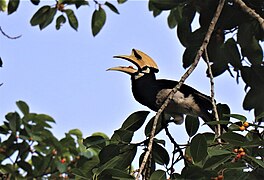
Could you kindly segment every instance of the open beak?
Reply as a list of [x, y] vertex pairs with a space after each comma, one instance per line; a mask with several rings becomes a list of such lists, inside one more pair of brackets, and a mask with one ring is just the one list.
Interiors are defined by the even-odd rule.
[[[159, 70], [157, 65], [153, 59], [144, 53], [138, 50], [134, 49], [132, 49], [132, 51], [131, 55], [124, 55], [114, 56], [114, 58], [119, 58], [127, 60], [137, 66], [139, 70], [141, 70], [145, 67], [147, 67], [151, 68], [156, 72], [160, 71]], [[126, 67], [122, 67], [121, 69], [124, 68]], [[119, 71], [123, 71], [121, 70], [119, 69]], [[119, 66], [118, 68], [120, 68]]]
[[134, 68], [131, 66], [126, 67], [122, 66], [117, 66], [119, 67], [115, 67], [107, 69], [107, 71], [111, 70], [116, 71], [120, 71], [126, 73], [130, 75], [137, 73], [138, 70]]

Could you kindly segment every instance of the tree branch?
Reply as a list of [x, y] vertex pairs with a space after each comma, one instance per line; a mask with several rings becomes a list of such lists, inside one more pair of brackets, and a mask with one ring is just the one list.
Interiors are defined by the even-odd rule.
[[[181, 148], [178, 144], [174, 139], [172, 135], [170, 133], [167, 124], [164, 129], [165, 129], [166, 134], [170, 140], [171, 142], [174, 146], [173, 154], [172, 159], [172, 161], [170, 169], [170, 177], [171, 177], [174, 170], [173, 167], [175, 164], [175, 162], [176, 164], [179, 160], [184, 159], [185, 161], [184, 154]], [[176, 161], [174, 160], [175, 156], [175, 155], [178, 151], [179, 155], [179, 156], [176, 160]]]
[[[210, 80], [211, 90], [211, 97], [213, 108], [213, 110], [216, 122], [217, 121], [219, 121], [219, 116], [218, 114], [214, 96], [215, 92], [214, 91], [214, 83], [212, 71], [209, 60], [208, 53], [207, 54], [207, 49], [205, 49], [205, 59], [208, 67], [208, 71]], [[215, 134], [216, 138], [218, 138], [221, 134], [221, 125], [219, 124], [218, 123], [215, 129]], [[219, 141], [217, 142], [221, 143], [221, 139], [216, 139]]]
[[260, 15], [255, 12], [255, 10], [254, 10], [249, 7], [241, 0], [234, 0], [235, 3], [239, 5], [242, 10], [257, 20], [258, 20], [259, 23], [262, 29], [264, 30], [264, 20]]
[[0, 27], [0, 31], [3, 35], [9, 39], [17, 39], [21, 37], [22, 35], [17, 36], [13, 37], [12, 37], [8, 35], [2, 30], [1, 25]]
[[144, 157], [140, 167], [139, 172], [136, 177], [137, 180], [139, 180], [140, 177], [143, 170], [145, 166], [149, 156], [152, 149], [153, 142], [155, 134], [155, 132], [158, 120], [161, 114], [167, 106], [171, 100], [172, 100], [174, 95], [179, 89], [184, 82], [194, 70], [196, 67], [202, 55], [208, 44], [212, 33], [214, 29], [218, 19], [222, 11], [225, 1], [226, 0], [220, 0], [215, 14], [211, 22], [207, 32], [205, 36], [204, 40], [199, 50], [198, 51], [193, 63], [191, 66], [185, 73], [181, 78], [179, 82], [172, 90], [166, 100], [160, 108], [156, 114], [155, 118], [154, 119], [153, 126], [151, 131], [149, 143]]

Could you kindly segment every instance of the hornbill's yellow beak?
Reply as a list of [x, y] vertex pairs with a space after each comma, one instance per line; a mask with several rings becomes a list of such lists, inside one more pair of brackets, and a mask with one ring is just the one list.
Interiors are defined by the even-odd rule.
[[[138, 50], [134, 49], [132, 49], [132, 51], [131, 55], [124, 55], [114, 56], [114, 58], [119, 58], [127, 60], [132, 63], [138, 67], [138, 71], [140, 71], [147, 67], [152, 69], [155, 71], [153, 72], [158, 72], [159, 70], [157, 65], [153, 59], [144, 53]], [[116, 70], [128, 73], [134, 72], [135, 68], [131, 69], [131, 67], [127, 68], [128, 67], [117, 67], [115, 68], [111, 68], [108, 70]]]
[[126, 73], [130, 75], [137, 73], [138, 71], [139, 70], [135, 69], [131, 66], [126, 67], [122, 66], [117, 66], [119, 67], [115, 67], [107, 69], [107, 72], [109, 70], [120, 71]]

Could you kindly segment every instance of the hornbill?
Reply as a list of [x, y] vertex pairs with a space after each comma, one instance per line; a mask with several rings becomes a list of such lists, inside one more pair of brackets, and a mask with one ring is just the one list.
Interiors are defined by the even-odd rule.
[[[132, 86], [132, 90], [134, 97], [138, 102], [154, 111], [158, 111], [161, 106], [171, 91], [179, 82], [171, 80], [163, 79], [156, 79], [155, 72], [156, 74], [159, 70], [157, 65], [153, 59], [144, 53], [136, 49], [132, 49], [132, 55], [124, 55], [114, 56], [114, 58], [119, 58], [124, 59], [132, 63], [137, 66], [137, 69], [131, 66], [126, 67], [120, 66], [107, 69], [109, 70], [120, 71], [131, 75]], [[184, 114], [189, 115], [196, 117], [200, 117], [206, 122], [213, 121], [214, 117], [212, 113], [208, 112], [213, 109], [211, 98], [204, 94], [187, 85], [183, 84], [180, 88], [174, 95], [172, 100], [164, 110], [164, 114], [168, 117], [174, 118], [174, 120], [177, 124], [181, 124], [183, 122]], [[213, 130], [214, 132], [214, 127], [210, 126]]]

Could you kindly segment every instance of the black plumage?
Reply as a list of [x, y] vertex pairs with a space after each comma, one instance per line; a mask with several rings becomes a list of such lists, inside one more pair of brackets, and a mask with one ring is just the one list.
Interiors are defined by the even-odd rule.
[[[136, 65], [138, 69], [133, 68], [132, 66], [127, 67], [121, 66], [108, 69], [111, 70], [120, 71], [131, 75], [132, 87], [132, 91], [135, 99], [140, 103], [148, 107], [154, 111], [158, 111], [158, 110], [167, 98], [172, 89], [179, 83], [177, 81], [162, 79], [156, 79], [155, 72], [156, 74], [159, 70], [154, 60], [144, 53], [138, 50], [133, 49], [131, 55], [114, 56], [131, 62]], [[210, 97], [202, 93], [187, 85], [183, 84], [180, 88], [174, 95], [171, 101], [165, 109], [164, 113], [175, 119], [175, 122], [179, 124], [182, 123], [184, 114], [202, 118], [206, 122], [213, 121], [214, 117], [210, 111], [213, 109], [212, 102]], [[213, 130], [214, 130], [214, 127], [210, 126]]]
[[[150, 73], [145, 73], [141, 78], [136, 78], [136, 75], [131, 75], [132, 87], [132, 91], [135, 99], [140, 103], [148, 107], [154, 111], [157, 111], [166, 99], [168, 94], [172, 88], [173, 88], [179, 83], [176, 81], [164, 79], [156, 79], [155, 73], [150, 70]], [[174, 94], [173, 102], [170, 103], [165, 111], [173, 117], [177, 115], [178, 117], [184, 115], [182, 114], [187, 114], [193, 116], [199, 116], [206, 122], [212, 121], [214, 118], [212, 114], [208, 111], [212, 110], [212, 103], [210, 97], [201, 93], [193, 88], [187, 85], [183, 84], [175, 95]], [[189, 99], [198, 105], [194, 108], [192, 104], [188, 105], [179, 101]], [[175, 96], [180, 93], [182, 93], [181, 98], [175, 98]], [[159, 97], [160, 92], [165, 90], [164, 96], [160, 95]]]

